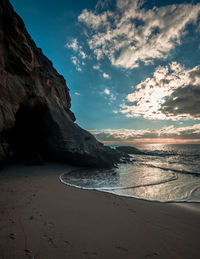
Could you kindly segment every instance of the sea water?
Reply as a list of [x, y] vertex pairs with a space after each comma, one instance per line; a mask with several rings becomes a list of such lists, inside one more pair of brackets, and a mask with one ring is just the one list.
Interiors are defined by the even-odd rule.
[[112, 193], [118, 195], [125, 196], [154, 201], [167, 202], [200, 202], [200, 144], [177, 144], [173, 145], [165, 144], [142, 144], [140, 145], [134, 146], [145, 152], [145, 155], [131, 155], [131, 163], [120, 163], [117, 168], [111, 169], [85, 169], [75, 170], [61, 175], [60, 180], [65, 184], [83, 189], [96, 190]]

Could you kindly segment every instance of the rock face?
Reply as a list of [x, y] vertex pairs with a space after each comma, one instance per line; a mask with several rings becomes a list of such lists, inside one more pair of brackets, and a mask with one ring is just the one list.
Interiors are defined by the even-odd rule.
[[69, 91], [64, 78], [53, 67], [52, 62], [45, 57], [42, 52], [35, 44], [28, 33], [22, 20], [14, 11], [8, 0], [1, 0], [0, 3], [0, 165], [4, 164], [13, 151], [16, 158], [26, 158], [35, 154], [39, 154], [44, 158], [57, 160], [83, 166], [104, 167], [110, 167], [119, 161], [119, 153], [105, 146], [99, 142], [88, 132], [82, 129], [75, 123], [75, 115], [70, 111], [71, 101]]

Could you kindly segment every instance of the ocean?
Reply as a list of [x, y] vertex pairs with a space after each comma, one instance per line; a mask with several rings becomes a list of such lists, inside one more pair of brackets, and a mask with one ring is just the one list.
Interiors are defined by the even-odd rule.
[[200, 202], [200, 144], [139, 144], [134, 146], [147, 154], [143, 155], [131, 155], [131, 163], [122, 163], [118, 165], [118, 168], [111, 169], [86, 169], [74, 170], [70, 172], [62, 174], [60, 177], [61, 182], [68, 185], [83, 189], [94, 190], [111, 193], [117, 195], [153, 201], [166, 202]]

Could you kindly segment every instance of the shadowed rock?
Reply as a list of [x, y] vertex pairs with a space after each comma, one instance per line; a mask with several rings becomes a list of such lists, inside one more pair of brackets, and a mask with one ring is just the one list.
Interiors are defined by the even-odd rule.
[[145, 154], [145, 153], [134, 147], [128, 146], [119, 146], [115, 148], [117, 149], [116, 150], [123, 153], [128, 154], [141, 154], [139, 155]]
[[[0, 164], [4, 164], [10, 151], [14, 151], [15, 159], [31, 159], [32, 154], [37, 157], [56, 160], [83, 166], [104, 167], [112, 167], [120, 158], [120, 153], [105, 146], [99, 142], [88, 132], [82, 129], [75, 123], [75, 117], [73, 113], [70, 109], [71, 105], [71, 100], [65, 80], [54, 68], [51, 61], [44, 56], [41, 49], [37, 48], [27, 31], [22, 20], [14, 11], [8, 0], [1, 0], [0, 5]], [[10, 146], [6, 149], [2, 147], [6, 145]]]

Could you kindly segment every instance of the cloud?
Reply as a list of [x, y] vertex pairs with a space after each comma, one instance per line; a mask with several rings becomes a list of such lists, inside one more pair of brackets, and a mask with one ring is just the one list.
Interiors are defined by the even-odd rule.
[[87, 58], [87, 57], [86, 53], [81, 50], [80, 49], [79, 53], [82, 58], [83, 59]]
[[109, 4], [113, 1], [111, 0], [98, 0], [98, 1], [95, 7], [96, 10], [100, 9], [100, 10], [108, 8]]
[[192, 126], [181, 127], [175, 128], [172, 124], [172, 126], [165, 127], [160, 129], [161, 130], [149, 130], [151, 129], [144, 130], [122, 129], [118, 129], [114, 130], [110, 129], [107, 129], [100, 131], [93, 132], [98, 140], [105, 142], [142, 142], [142, 140], [147, 139], [145, 140], [158, 139], [167, 140], [171, 139], [176, 140], [192, 140], [197, 141], [197, 139], [200, 143], [200, 124], [196, 124]]
[[83, 61], [78, 60], [81, 59], [86, 59], [87, 57], [86, 53], [82, 50], [82, 46], [80, 46], [77, 39], [76, 38], [72, 39], [69, 43], [66, 43], [65, 47], [68, 48], [72, 49], [72, 50], [78, 54], [79, 58], [75, 57], [77, 56], [72, 56], [71, 58], [72, 62], [75, 66], [77, 71], [82, 71], [81, 65], [85, 65], [85, 62]]
[[155, 7], [152, 9], [148, 9], [143, 8], [140, 0], [116, 0], [116, 8], [111, 11], [106, 10], [100, 13], [96, 11], [89, 11], [85, 8], [78, 18], [79, 21], [85, 24], [89, 32], [89, 36], [87, 41], [90, 48], [94, 53], [98, 60], [107, 57], [114, 66], [129, 68], [134, 68], [138, 66], [140, 62], [147, 64], [152, 63], [154, 59], [161, 59], [166, 58], [169, 53], [176, 45], [181, 43], [181, 37], [186, 34], [186, 25], [191, 24], [196, 24], [200, 9], [200, 4], [176, 4], [159, 7]]
[[103, 92], [106, 96], [106, 97], [109, 101], [108, 104], [111, 105], [116, 99], [115, 95], [112, 93], [111, 92], [108, 88], [105, 88]]
[[188, 118], [200, 119], [200, 84], [199, 86], [187, 85], [189, 86], [179, 88], [174, 91], [171, 96], [168, 97], [161, 107], [161, 111], [169, 117], [174, 116], [172, 117], [185, 118], [183, 117]]
[[100, 65], [94, 65], [93, 68], [95, 70], [100, 70]]
[[65, 47], [68, 48], [72, 49], [72, 50], [78, 54], [78, 58], [77, 56], [72, 56], [71, 59], [72, 62], [75, 66], [77, 71], [82, 71], [81, 65], [82, 66], [86, 65], [84, 61], [80, 61], [80, 59], [86, 59], [87, 57], [87, 56], [83, 50], [82, 51], [82, 46], [80, 46], [77, 39], [75, 38], [73, 39], [68, 43], [66, 43]]
[[143, 117], [147, 119], [158, 119], [162, 120], [167, 119], [175, 120], [186, 119], [200, 119], [200, 107], [199, 103], [200, 97], [200, 66], [197, 66], [191, 69], [186, 69], [177, 62], [173, 62], [167, 66], [159, 66], [155, 71], [152, 78], [147, 78], [136, 86], [134, 91], [126, 96], [128, 104], [122, 104], [120, 112], [124, 114], [128, 117]]
[[82, 95], [78, 92], [74, 92], [75, 95], [79, 96]]
[[104, 73], [103, 72], [103, 77], [107, 79], [111, 78], [110, 77], [108, 74]]
[[105, 90], [104, 88], [104, 92], [106, 95], [110, 95], [110, 90], [106, 88]]
[[72, 63], [74, 64], [77, 71], [82, 71], [81, 64], [81, 63], [77, 57], [76, 56], [72, 56], [71, 59]]
[[80, 15], [79, 14], [78, 20], [87, 24], [87, 26], [93, 29], [97, 29], [101, 27], [109, 24], [107, 20], [107, 18], [110, 13], [111, 12], [105, 11], [103, 14], [99, 15], [94, 14], [96, 13], [91, 12], [86, 9], [84, 9]]
[[65, 47], [68, 48], [70, 48], [77, 52], [79, 49], [80, 48], [78, 44], [78, 40], [76, 38], [71, 41], [72, 42], [66, 43]]

